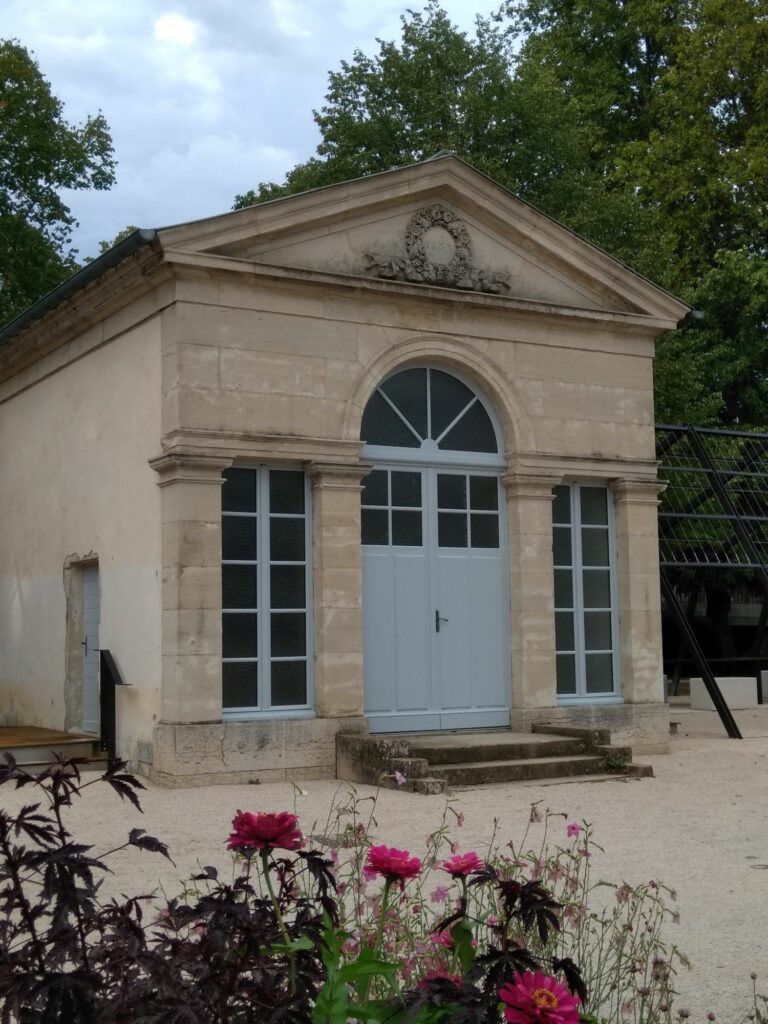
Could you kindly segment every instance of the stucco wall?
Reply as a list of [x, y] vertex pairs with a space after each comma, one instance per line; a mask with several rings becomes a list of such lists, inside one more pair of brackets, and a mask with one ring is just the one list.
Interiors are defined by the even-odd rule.
[[160, 564], [160, 501], [155, 475], [146, 461], [158, 452], [160, 432], [160, 318], [156, 316], [89, 351], [87, 333], [76, 342], [81, 358], [72, 359], [74, 346], [53, 352], [34, 365], [34, 375], [22, 374], [1, 386], [0, 399], [0, 724], [25, 724], [61, 728], [74, 726], [66, 711], [67, 641], [66, 562], [93, 553], [99, 560], [101, 598], [100, 646], [111, 649], [130, 688], [118, 691], [119, 752], [134, 759], [138, 742], [149, 742], [159, 704], [161, 595]]

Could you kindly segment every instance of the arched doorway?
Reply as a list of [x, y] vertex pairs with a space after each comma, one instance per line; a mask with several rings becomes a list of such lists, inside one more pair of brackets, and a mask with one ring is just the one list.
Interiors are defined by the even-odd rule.
[[397, 372], [382, 382], [368, 401], [361, 424], [362, 458], [375, 466], [364, 482], [362, 510], [365, 711], [371, 731], [402, 731], [501, 726], [508, 725], [510, 689], [506, 525], [499, 477], [506, 467], [491, 409], [472, 387], [451, 373], [431, 367], [416, 367]]

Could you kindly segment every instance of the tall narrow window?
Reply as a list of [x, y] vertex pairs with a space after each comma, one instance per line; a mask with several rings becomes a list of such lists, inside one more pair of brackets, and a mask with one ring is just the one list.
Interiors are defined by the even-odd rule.
[[555, 487], [554, 492], [553, 521], [553, 538], [557, 679], [557, 693], [560, 698], [589, 699], [613, 696], [618, 691], [612, 507], [608, 488], [576, 483]]
[[310, 601], [308, 486], [302, 471], [263, 468], [226, 470], [222, 492], [222, 597], [223, 703], [226, 714], [236, 716], [275, 711], [304, 710], [310, 706], [309, 639], [308, 620]]

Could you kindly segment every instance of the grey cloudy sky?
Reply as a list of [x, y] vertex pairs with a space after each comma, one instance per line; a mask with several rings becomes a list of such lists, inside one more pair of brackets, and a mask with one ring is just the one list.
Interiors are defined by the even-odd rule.
[[[118, 182], [109, 193], [71, 192], [66, 198], [81, 224], [74, 237], [82, 256], [95, 255], [100, 239], [110, 239], [129, 223], [150, 228], [229, 210], [235, 195], [265, 180], [281, 180], [288, 168], [312, 154], [319, 139], [311, 111], [323, 102], [327, 73], [358, 48], [374, 53], [376, 38], [399, 38], [399, 16], [408, 8], [422, 8], [421, 0], [145, 0], [0, 0], [0, 37], [15, 38], [34, 52], [42, 71], [65, 106], [65, 117], [76, 122], [101, 108], [110, 126], [118, 162]], [[487, 14], [498, 7], [498, 0], [443, 0], [443, 7], [462, 28], [471, 30], [476, 12]]]

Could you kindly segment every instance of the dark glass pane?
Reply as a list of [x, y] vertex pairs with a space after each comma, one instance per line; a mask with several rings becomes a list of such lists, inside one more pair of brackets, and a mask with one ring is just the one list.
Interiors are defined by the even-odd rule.
[[607, 525], [608, 520], [607, 503], [607, 492], [606, 488], [588, 487], [582, 487], [580, 491], [581, 499], [581, 519], [583, 524], [592, 525]]
[[305, 479], [302, 471], [271, 470], [269, 474], [270, 500], [270, 512], [275, 513], [303, 514], [305, 504]]
[[496, 477], [470, 476], [470, 508], [474, 510], [498, 510], [498, 483]]
[[222, 650], [224, 658], [255, 658], [258, 654], [258, 634], [257, 629], [258, 615], [247, 613], [234, 614], [230, 613], [224, 613], [222, 619]]
[[306, 604], [306, 591], [305, 566], [295, 566], [273, 565], [270, 570], [270, 602], [272, 608], [304, 608]]
[[499, 537], [498, 516], [494, 514], [471, 514], [471, 547], [476, 548], [499, 548]]
[[568, 524], [571, 522], [570, 502], [570, 488], [566, 486], [558, 486], [553, 489], [554, 496], [553, 507], [553, 523]]
[[470, 402], [474, 397], [473, 392], [456, 378], [449, 374], [438, 370], [430, 370], [431, 409], [431, 438], [437, 439]]
[[557, 612], [555, 616], [556, 638], [556, 650], [559, 652], [567, 652], [575, 650], [574, 616], [572, 612]]
[[300, 705], [307, 705], [306, 661], [292, 661], [290, 662], [271, 662], [271, 702], [273, 706]]
[[388, 506], [388, 476], [387, 471], [381, 470], [374, 470], [363, 479], [362, 504], [365, 505]]
[[365, 443], [384, 446], [417, 448], [421, 447], [421, 442], [403, 422], [379, 393], [375, 392], [371, 397], [367, 404], [363, 415], [361, 429], [361, 438]]
[[222, 487], [222, 509], [226, 511], [257, 512], [257, 470], [245, 469], [229, 469], [224, 472], [224, 483]]
[[440, 547], [467, 547], [467, 518], [465, 514], [447, 513], [440, 512], [438, 516], [438, 542]]
[[377, 510], [363, 509], [361, 513], [362, 533], [362, 544], [369, 545], [385, 545], [389, 544], [388, 519], [388, 512], [384, 510]]
[[613, 658], [611, 654], [588, 654], [586, 656], [586, 691], [592, 694], [613, 692]]
[[583, 595], [585, 608], [611, 608], [610, 582], [610, 574], [608, 570], [584, 570], [583, 575]]
[[270, 561], [303, 561], [305, 556], [305, 519], [294, 519], [272, 518], [270, 522]]
[[271, 657], [296, 656], [306, 654], [306, 632], [305, 623], [306, 617], [304, 613], [271, 613]]
[[495, 432], [488, 414], [480, 403], [476, 402], [439, 443], [440, 450], [484, 452], [495, 453], [498, 449]]
[[417, 472], [411, 472], [391, 471], [391, 505], [397, 506], [421, 507], [421, 474]]
[[222, 665], [223, 675], [223, 707], [228, 708], [250, 708], [258, 706], [258, 666], [256, 662], [236, 663], [226, 663]]
[[582, 530], [582, 547], [583, 565], [588, 566], [609, 566], [608, 530], [603, 529], [589, 528]]
[[422, 546], [422, 511], [400, 511], [394, 510], [392, 514], [392, 544], [404, 546]]
[[411, 425], [422, 438], [427, 437], [427, 406], [426, 369], [415, 368], [403, 371], [381, 384], [381, 389], [390, 399]]
[[257, 517], [228, 516], [224, 515], [222, 519], [222, 559], [227, 560], [244, 560], [255, 561], [257, 557]]
[[556, 569], [554, 574], [555, 578], [555, 608], [573, 608], [573, 575], [571, 570], [560, 569]]
[[466, 477], [462, 475], [438, 474], [437, 482], [438, 488], [438, 507], [450, 509], [466, 509], [467, 502], [466, 487]]
[[584, 612], [585, 650], [600, 650], [604, 651], [612, 649], [611, 612]]
[[572, 564], [571, 543], [571, 527], [566, 527], [556, 526], [553, 531], [553, 557], [555, 565], [568, 566]]
[[576, 670], [575, 655], [557, 655], [556, 662], [557, 694], [562, 695], [571, 695], [576, 693]]
[[257, 588], [257, 571], [256, 566], [229, 565], [225, 563], [222, 567], [222, 608], [228, 609], [241, 608], [249, 608], [253, 609], [258, 607]]

